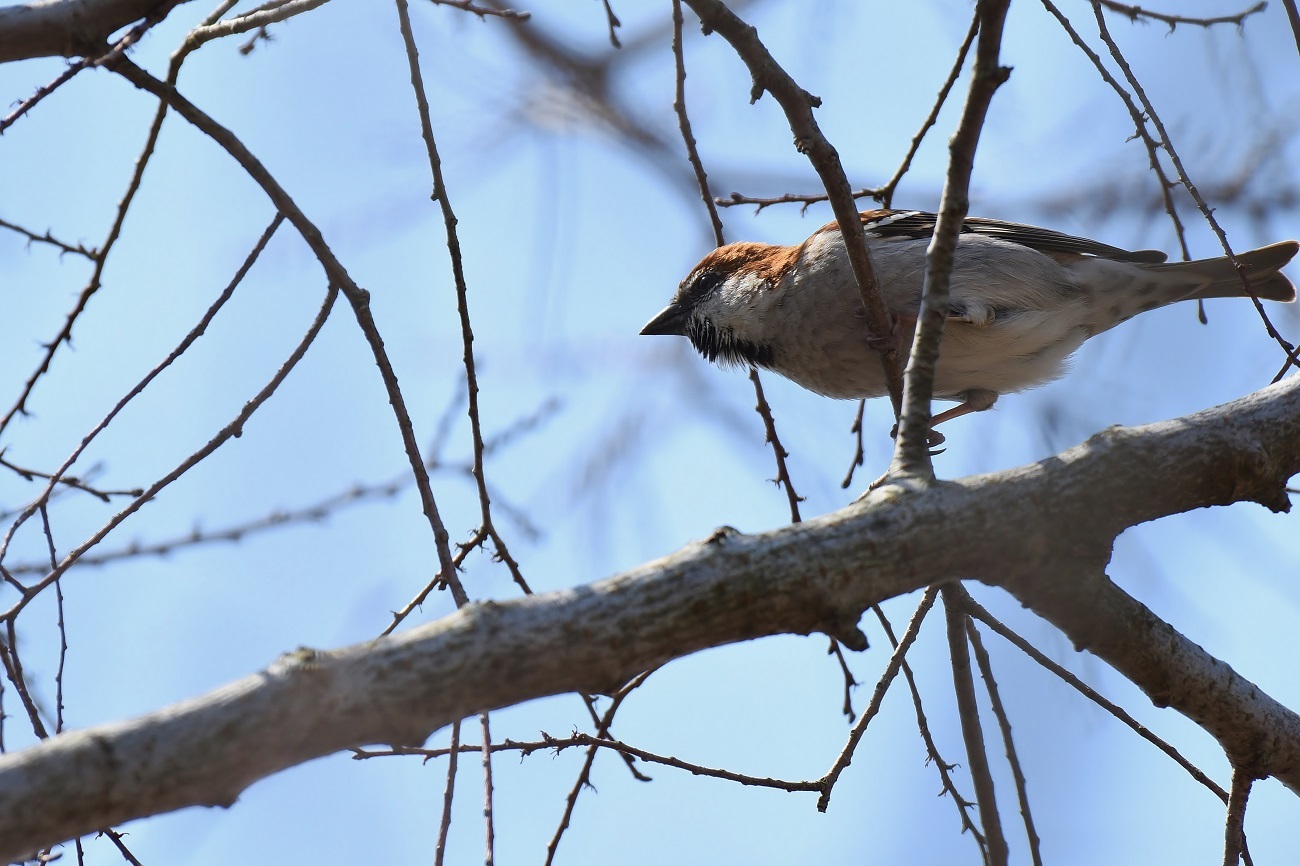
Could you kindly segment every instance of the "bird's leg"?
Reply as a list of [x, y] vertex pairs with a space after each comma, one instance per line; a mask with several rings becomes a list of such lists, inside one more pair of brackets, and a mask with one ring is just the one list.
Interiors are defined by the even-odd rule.
[[[995, 404], [998, 398], [997, 392], [981, 389], [973, 389], [962, 393], [963, 403], [942, 412], [932, 418], [926, 444], [932, 449], [946, 441], [946, 437], [935, 429], [940, 423], [968, 414], [988, 410]], [[896, 438], [899, 424], [895, 424], [890, 433], [891, 438]], [[931, 456], [937, 453], [932, 451]]]
[[991, 408], [996, 402], [998, 398], [997, 392], [980, 389], [973, 389], [962, 393], [963, 402], [957, 406], [944, 411], [933, 417], [931, 421], [932, 428], [946, 421], [971, 413], [985, 411]]

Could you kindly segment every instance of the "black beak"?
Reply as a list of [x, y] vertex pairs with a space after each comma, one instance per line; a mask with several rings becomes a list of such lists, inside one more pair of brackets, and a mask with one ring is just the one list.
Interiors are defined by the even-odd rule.
[[675, 302], [670, 304], [647, 323], [640, 332], [641, 335], [685, 335], [685, 327], [689, 318], [690, 309]]

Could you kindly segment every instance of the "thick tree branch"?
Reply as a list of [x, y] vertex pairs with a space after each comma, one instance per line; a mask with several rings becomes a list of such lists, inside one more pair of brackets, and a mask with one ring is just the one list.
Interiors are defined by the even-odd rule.
[[298, 650], [259, 674], [137, 720], [60, 735], [24, 751], [0, 757], [0, 858], [8, 859], [103, 826], [196, 804], [228, 805], [252, 782], [286, 767], [354, 745], [422, 743], [431, 732], [471, 714], [558, 693], [611, 690], [642, 670], [705, 648], [780, 633], [828, 632], [852, 648], [865, 647], [856, 619], [869, 605], [932, 584], [968, 578], [1003, 587], [1137, 684], [1158, 704], [1175, 707], [1217, 737], [1235, 766], [1256, 777], [1273, 776], [1300, 792], [1300, 717], [1201, 649], [1105, 578], [1114, 537], [1127, 526], [1209, 505], [1253, 500], [1279, 511], [1289, 507], [1284, 484], [1300, 467], [1300, 376], [1238, 400], [1176, 421], [1128, 429], [1114, 427], [1055, 457], [1013, 470], [930, 485], [885, 485], [845, 510], [752, 537], [727, 529], [659, 560], [598, 583], [518, 600], [473, 604], [433, 624], [335, 652]]
[[161, 19], [173, 8], [188, 0], [47, 0], [0, 7], [0, 63], [50, 56], [74, 57], [83, 56], [102, 50], [108, 37], [117, 30], [151, 14]]

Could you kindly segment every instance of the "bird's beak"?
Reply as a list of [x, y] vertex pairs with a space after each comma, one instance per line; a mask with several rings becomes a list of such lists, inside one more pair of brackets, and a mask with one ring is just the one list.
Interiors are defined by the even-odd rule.
[[641, 335], [684, 335], [687, 321], [690, 313], [689, 309], [675, 302], [670, 304], [647, 323], [640, 332]]

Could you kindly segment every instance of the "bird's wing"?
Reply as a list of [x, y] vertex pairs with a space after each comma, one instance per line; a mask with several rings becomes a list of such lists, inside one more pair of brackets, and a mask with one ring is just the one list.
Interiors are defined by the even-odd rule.
[[[1158, 250], [1129, 251], [1088, 239], [1081, 238], [1034, 226], [978, 217], [967, 217], [962, 223], [962, 233], [979, 234], [1022, 245], [1046, 253], [1061, 253], [1069, 255], [1088, 255], [1132, 263], [1157, 263], [1166, 261], [1168, 255]], [[869, 234], [882, 238], [926, 239], [932, 236], [937, 220], [936, 214], [917, 211], [873, 210], [860, 213], [864, 228]], [[838, 224], [832, 223], [826, 229], [836, 228]]]

